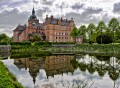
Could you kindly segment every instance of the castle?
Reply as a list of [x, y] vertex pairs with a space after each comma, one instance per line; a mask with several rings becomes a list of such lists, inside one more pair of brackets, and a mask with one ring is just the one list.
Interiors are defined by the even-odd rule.
[[70, 19], [72, 20], [63, 19], [61, 18], [57, 19], [59, 18], [54, 18], [52, 14], [49, 18], [47, 14], [45, 20], [43, 23], [39, 23], [39, 20], [36, 15], [35, 12], [34, 8], [33, 7], [32, 14], [29, 18], [28, 21], [28, 26], [26, 25], [21, 25], [19, 24], [15, 29], [14, 31], [13, 29], [13, 41], [16, 42], [29, 41], [32, 35], [37, 34], [41, 36], [44, 41], [53, 42], [73, 42], [73, 39], [71, 35], [70, 37], [70, 34], [72, 30], [75, 26], [75, 24], [73, 18]]

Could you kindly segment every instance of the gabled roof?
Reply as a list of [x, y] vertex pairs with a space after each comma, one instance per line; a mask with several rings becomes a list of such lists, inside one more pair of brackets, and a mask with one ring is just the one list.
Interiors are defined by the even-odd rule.
[[27, 27], [19, 24], [14, 31], [22, 31]]

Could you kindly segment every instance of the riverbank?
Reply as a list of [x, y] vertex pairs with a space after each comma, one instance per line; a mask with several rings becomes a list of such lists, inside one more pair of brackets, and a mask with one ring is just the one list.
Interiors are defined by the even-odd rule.
[[120, 54], [120, 44], [113, 44], [115, 45], [111, 44], [74, 44], [73, 46], [69, 46], [69, 44], [64, 44], [62, 45], [58, 44], [58, 46], [50, 45], [12, 45], [13, 48], [12, 48], [11, 52], [14, 53], [24, 53], [24, 52], [28, 53], [32, 53], [37, 54], [42, 56], [43, 55], [48, 55], [56, 53], [58, 54], [61, 53], [59, 54], [64, 53], [65, 55], [65, 53], [69, 54], [67, 53], [74, 54], [82, 54], [80, 53], [85, 54], [83, 53], [87, 54], [85, 53], [90, 54], [95, 54], [110, 55], [115, 55], [115, 56]]
[[0, 88], [23, 88], [21, 84], [19, 83], [18, 82], [16, 78], [15, 77], [14, 75], [13, 77], [13, 73], [12, 75], [0, 60]]

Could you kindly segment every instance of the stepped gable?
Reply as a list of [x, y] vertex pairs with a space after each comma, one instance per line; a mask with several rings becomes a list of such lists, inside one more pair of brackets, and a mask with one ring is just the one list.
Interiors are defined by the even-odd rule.
[[67, 26], [71, 23], [69, 22], [74, 22], [73, 19], [73, 18], [70, 20], [60, 18], [58, 19], [59, 18], [54, 18], [52, 14], [51, 17], [46, 16], [45, 22], [47, 22], [47, 24], [51, 24], [58, 25], [59, 20], [60, 21], [62, 26]]

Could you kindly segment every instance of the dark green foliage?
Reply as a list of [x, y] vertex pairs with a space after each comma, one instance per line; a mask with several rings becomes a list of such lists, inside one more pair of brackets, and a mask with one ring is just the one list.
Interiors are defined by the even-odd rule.
[[37, 41], [38, 42], [43, 40], [41, 36], [42, 35], [37, 34], [33, 34], [30, 38], [31, 43], [32, 42], [36, 42]]
[[7, 45], [7, 42], [0, 42], [0, 45]]
[[11, 42], [10, 45], [31, 45], [31, 42]]
[[52, 45], [52, 42], [35, 42], [34, 45], [35, 46], [47, 45]]
[[107, 44], [112, 43], [112, 38], [106, 35], [98, 35], [100, 36], [96, 37], [96, 42], [99, 44]]
[[9, 37], [5, 34], [0, 34], [0, 41], [6, 38], [7, 38]]

